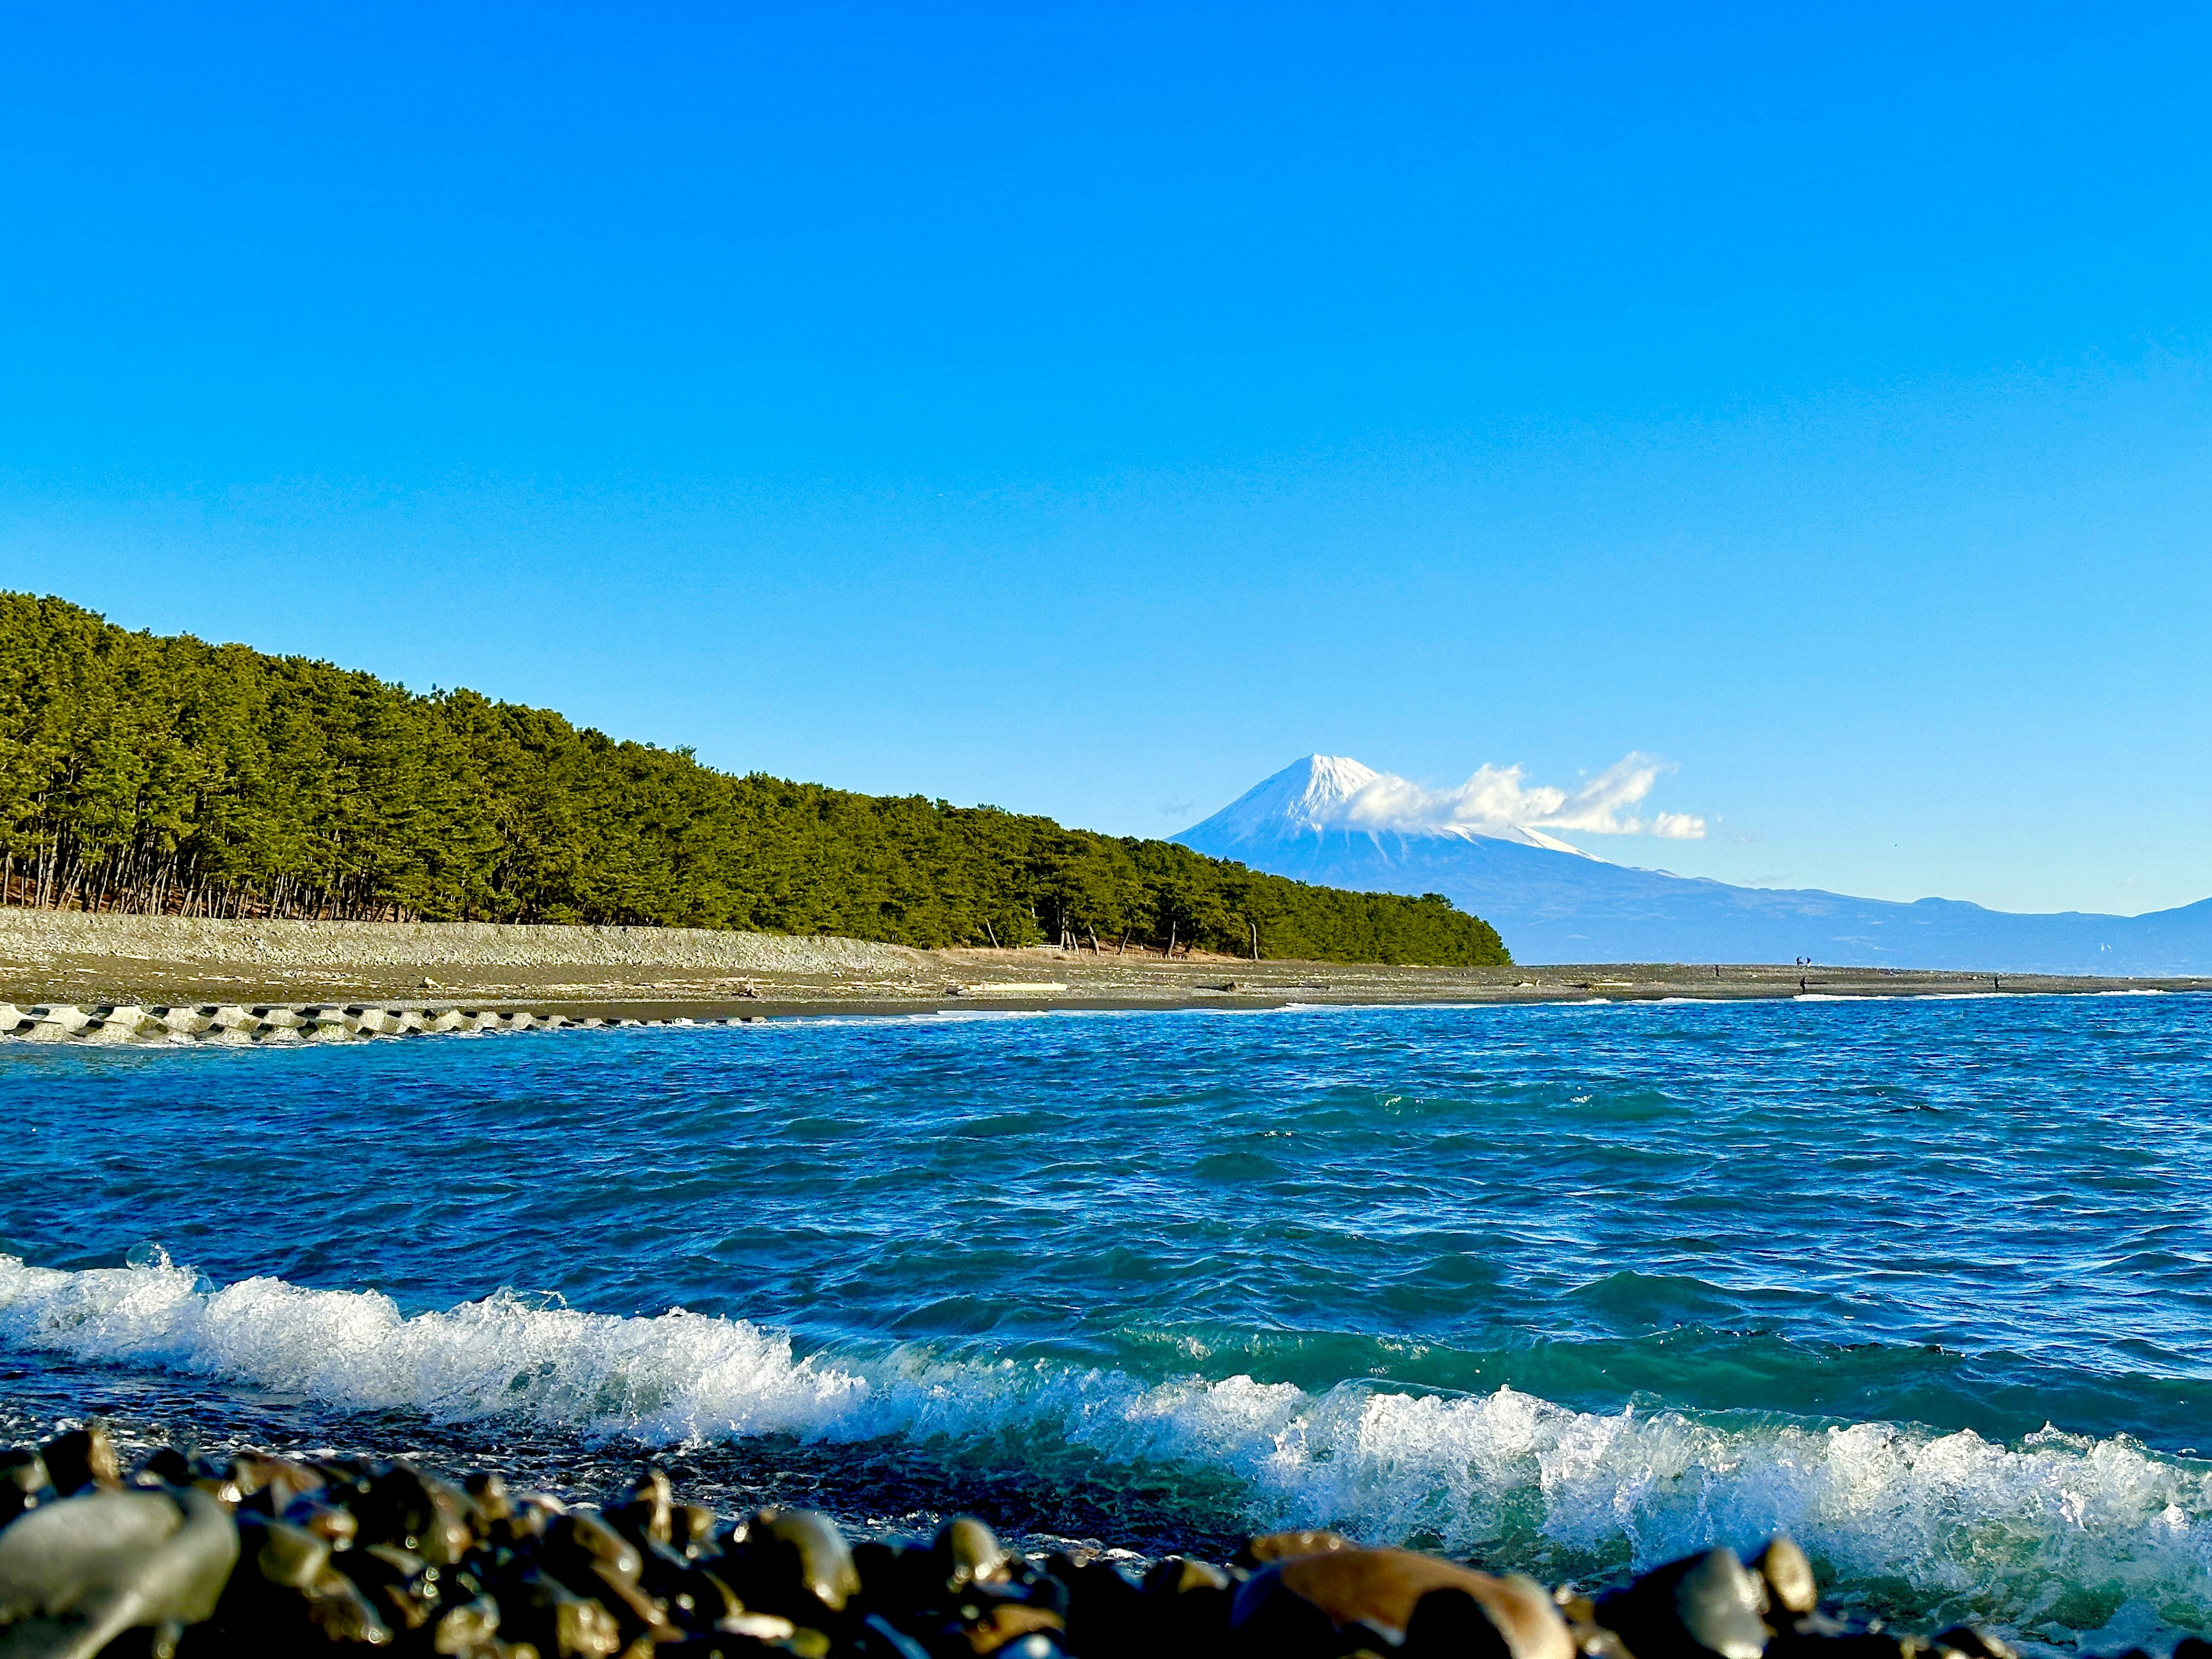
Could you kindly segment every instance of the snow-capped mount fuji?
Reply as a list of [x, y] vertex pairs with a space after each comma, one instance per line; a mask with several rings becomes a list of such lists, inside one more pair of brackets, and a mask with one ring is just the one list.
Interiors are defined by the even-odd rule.
[[[1191, 839], [1201, 836], [1223, 845], [1273, 845], [1285, 836], [1310, 835], [1322, 842], [1333, 836], [1468, 840], [1488, 837], [1584, 857], [1592, 856], [1540, 831], [1519, 826], [1483, 828], [1455, 823], [1406, 829], [1382, 810], [1367, 805], [1386, 781], [1384, 775], [1350, 757], [1313, 755], [1272, 775], [1210, 818], [1175, 838], [1200, 850], [1215, 854], [1215, 848]], [[1231, 851], [1215, 855], [1242, 857]]]
[[1433, 822], [1397, 809], [1396, 780], [1346, 757], [1315, 755], [1291, 764], [1173, 840], [1200, 852], [1304, 881], [1361, 890], [1443, 894], [1496, 927], [1517, 960], [1527, 963], [1676, 962], [1785, 963], [1804, 956], [1825, 964], [2067, 974], [2168, 975], [2212, 973], [2212, 900], [2133, 918], [2084, 914], [2019, 915], [1934, 897], [1907, 904], [1808, 890], [1753, 889], [1606, 862], [1538, 830], [1506, 824]]

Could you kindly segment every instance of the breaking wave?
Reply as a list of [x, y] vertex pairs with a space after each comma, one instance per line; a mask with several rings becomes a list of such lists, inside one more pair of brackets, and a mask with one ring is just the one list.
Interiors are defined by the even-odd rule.
[[1487, 1395], [1419, 1394], [1352, 1380], [1319, 1393], [1243, 1376], [1158, 1380], [1047, 1361], [948, 1356], [914, 1346], [799, 1353], [788, 1335], [746, 1322], [673, 1310], [652, 1318], [595, 1315], [513, 1291], [411, 1316], [380, 1292], [319, 1291], [263, 1277], [216, 1287], [155, 1251], [123, 1268], [58, 1272], [0, 1255], [0, 1345], [228, 1380], [349, 1411], [415, 1410], [443, 1423], [514, 1419], [591, 1439], [664, 1446], [777, 1435], [817, 1443], [899, 1441], [1018, 1445], [1042, 1482], [1060, 1445], [1114, 1463], [1198, 1468], [1241, 1482], [1251, 1525], [1337, 1525], [1370, 1538], [1417, 1540], [1464, 1553], [1590, 1573], [1663, 1559], [1717, 1538], [1744, 1543], [1782, 1529], [1804, 1542], [1843, 1589], [1873, 1583], [1938, 1616], [1978, 1617], [2021, 1635], [2120, 1641], [2212, 1623], [2212, 1463], [2152, 1452], [2125, 1437], [2094, 1439], [2045, 1430], [2014, 1444], [1891, 1423], [1820, 1424], [1771, 1414], [1577, 1411], [1509, 1388]]

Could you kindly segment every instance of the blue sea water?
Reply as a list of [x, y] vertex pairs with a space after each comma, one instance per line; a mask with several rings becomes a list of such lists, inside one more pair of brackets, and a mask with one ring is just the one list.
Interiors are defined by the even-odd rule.
[[969, 1507], [1020, 1535], [1218, 1549], [1246, 1528], [1322, 1523], [1549, 1575], [1599, 1580], [1705, 1543], [1791, 1532], [1845, 1602], [1919, 1622], [1976, 1617], [2033, 1642], [2100, 1651], [2212, 1626], [2212, 1000], [2129, 996], [975, 1016], [429, 1039], [273, 1051], [0, 1046], [0, 1098], [13, 1152], [0, 1224], [0, 1433], [99, 1408], [131, 1436], [415, 1452], [453, 1467], [498, 1458], [572, 1492], [605, 1490], [650, 1454], [732, 1507], [763, 1498], [823, 1505], [857, 1527], [897, 1528]]

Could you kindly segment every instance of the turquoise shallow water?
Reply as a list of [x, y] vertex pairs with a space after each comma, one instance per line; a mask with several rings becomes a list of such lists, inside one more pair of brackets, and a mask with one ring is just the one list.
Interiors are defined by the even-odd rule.
[[554, 1034], [258, 1052], [0, 1047], [0, 1092], [15, 1154], [0, 1235], [0, 1429], [100, 1404], [133, 1432], [508, 1457], [586, 1491], [651, 1447], [734, 1503], [770, 1494], [884, 1526], [973, 1506], [1016, 1530], [1205, 1547], [1251, 1525], [1328, 1522], [1546, 1572], [1599, 1577], [1705, 1541], [1790, 1529], [1850, 1601], [1917, 1619], [1975, 1615], [2045, 1643], [2098, 1648], [2212, 1625], [2212, 1000], [2141, 997], [1000, 1017]]

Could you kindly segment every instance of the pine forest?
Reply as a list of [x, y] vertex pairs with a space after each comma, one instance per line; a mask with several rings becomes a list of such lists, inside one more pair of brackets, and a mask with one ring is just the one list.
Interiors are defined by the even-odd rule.
[[494, 702], [467, 690], [418, 695], [360, 672], [186, 637], [131, 633], [60, 599], [0, 593], [0, 892], [9, 904], [213, 917], [608, 923], [838, 934], [924, 947], [1073, 942], [1088, 948], [1208, 951], [1282, 958], [1469, 965], [1510, 960], [1494, 930], [1443, 899], [1340, 891], [1263, 874], [1166, 842], [1071, 830], [1043, 817], [714, 771], [683, 750], [612, 739], [549, 712]]

